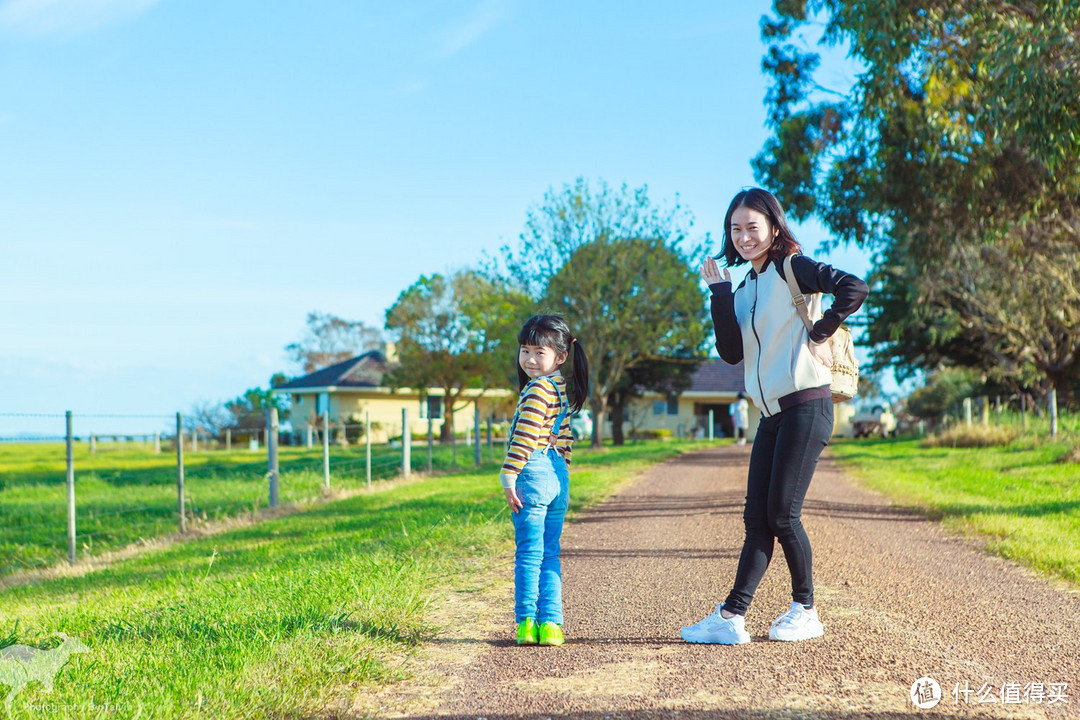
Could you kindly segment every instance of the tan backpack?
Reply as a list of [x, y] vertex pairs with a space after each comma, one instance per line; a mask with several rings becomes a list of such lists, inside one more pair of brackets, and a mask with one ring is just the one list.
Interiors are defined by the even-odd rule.
[[[850, 331], [842, 324], [828, 340], [833, 356], [833, 360], [831, 389], [833, 402], [838, 403], [850, 400], [857, 394], [859, 370], [858, 362], [855, 356], [853, 340]], [[785, 278], [792, 296], [794, 304], [808, 331], [812, 331], [814, 322], [810, 317], [806, 297], [801, 291], [794, 277], [791, 255], [785, 258], [784, 265]]]

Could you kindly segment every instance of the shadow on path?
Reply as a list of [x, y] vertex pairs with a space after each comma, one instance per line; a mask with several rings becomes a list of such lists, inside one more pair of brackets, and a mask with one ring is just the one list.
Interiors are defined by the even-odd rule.
[[790, 720], [794, 718], [813, 718], [817, 720], [848, 720], [852, 718], [871, 718], [875, 720], [909, 720], [913, 717], [923, 716], [937, 718], [970, 718], [971, 714], [950, 713], [936, 710], [924, 711], [920, 716], [909, 712], [898, 712], [863, 710], [852, 711], [796, 710], [789, 708], [771, 708], [758, 710], [732, 709], [675, 710], [665, 707], [658, 706], [654, 708], [640, 708], [632, 710], [617, 709], [601, 711], [574, 711], [566, 714], [552, 713], [493, 713], [449, 715], [408, 715], [401, 720], [419, 720], [423, 718], [438, 718], [442, 720], [476, 720], [480, 717], [490, 720], [544, 720], [560, 717], [572, 717], [578, 720], [633, 720], [637, 718], [678, 718], [682, 720]]
[[713, 559], [738, 559], [740, 549], [721, 550], [717, 549], [689, 548], [631, 549], [564, 548], [561, 553], [561, 558], [604, 558], [608, 559], [641, 558]]

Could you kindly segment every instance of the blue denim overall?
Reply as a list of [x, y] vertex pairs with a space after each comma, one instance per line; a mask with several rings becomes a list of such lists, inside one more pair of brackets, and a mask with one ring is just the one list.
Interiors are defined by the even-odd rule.
[[[564, 459], [553, 445], [537, 448], [530, 456], [517, 479], [516, 490], [523, 507], [516, 513], [512, 513], [516, 544], [515, 567], [515, 607], [516, 623], [532, 617], [539, 623], [548, 621], [563, 625], [562, 590], [560, 552], [561, 533], [569, 499], [569, 475]], [[567, 402], [555, 384], [560, 403], [560, 411], [551, 433], [558, 436], [568, 409]]]

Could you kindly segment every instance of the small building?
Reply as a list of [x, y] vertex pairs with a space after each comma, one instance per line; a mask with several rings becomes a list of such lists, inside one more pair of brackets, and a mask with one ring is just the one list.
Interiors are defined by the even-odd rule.
[[[408, 411], [409, 425], [415, 441], [426, 437], [429, 418], [435, 438], [440, 435], [445, 418], [445, 397], [442, 388], [394, 388], [384, 385], [384, 377], [392, 365], [381, 352], [371, 351], [306, 375], [274, 388], [276, 392], [289, 394], [292, 402], [291, 421], [295, 431], [303, 436], [311, 429], [321, 429], [321, 416], [325, 409], [332, 426], [354, 428], [346, 436], [357, 437], [366, 415], [371, 419], [373, 442], [385, 442], [402, 434], [402, 410]], [[744, 388], [743, 364], [730, 365], [718, 358], [704, 360], [692, 376], [690, 387], [678, 395], [650, 391], [628, 403], [624, 419], [624, 432], [628, 435], [663, 434], [683, 438], [708, 436], [708, 424], [711, 410], [714, 437], [732, 437], [733, 429], [730, 408]], [[466, 389], [455, 404], [457, 434], [462, 435], [474, 422], [474, 408], [479, 408], [481, 418], [504, 424], [512, 418], [518, 394], [506, 388]], [[837, 405], [834, 435], [850, 424], [850, 404]], [[750, 400], [748, 438], [754, 438], [761, 415]], [[604, 438], [611, 438], [611, 416], [605, 422]]]
[[[678, 395], [669, 395], [651, 390], [629, 403], [624, 421], [624, 431], [628, 434], [655, 431], [666, 431], [676, 437], [708, 437], [709, 412], [712, 411], [713, 437], [733, 437], [731, 406], [736, 400], [738, 393], [744, 391], [743, 364], [730, 365], [717, 357], [702, 362], [692, 376], [690, 387]], [[748, 436], [752, 439], [761, 415], [750, 402]]]
[[[289, 395], [292, 403], [291, 422], [296, 432], [306, 435], [309, 426], [316, 430], [321, 428], [321, 414], [326, 411], [330, 425], [353, 427], [362, 426], [366, 416], [371, 420], [373, 442], [384, 442], [402, 434], [402, 410], [407, 411], [410, 430], [415, 440], [426, 437], [429, 418], [433, 433], [438, 438], [445, 420], [445, 401], [443, 388], [392, 388], [384, 385], [383, 380], [391, 365], [383, 354], [377, 351], [371, 351], [316, 371], [274, 388], [276, 392]], [[517, 394], [501, 388], [484, 390], [467, 388], [455, 403], [455, 429], [461, 435], [474, 421], [474, 407], [478, 407], [482, 419], [492, 416], [497, 420], [504, 420], [513, 414]]]
[[[731, 365], [716, 357], [703, 361], [692, 376], [690, 387], [681, 394], [669, 396], [658, 392], [648, 392], [630, 403], [624, 421], [624, 429], [626, 433], [665, 429], [677, 437], [708, 437], [709, 412], [713, 412], [713, 437], [734, 437], [731, 407], [740, 391], [745, 393], [743, 363]], [[833, 436], [850, 434], [850, 422], [854, 409], [851, 402], [834, 405], [834, 423]], [[762, 415], [748, 395], [749, 407], [747, 437], [753, 440]]]

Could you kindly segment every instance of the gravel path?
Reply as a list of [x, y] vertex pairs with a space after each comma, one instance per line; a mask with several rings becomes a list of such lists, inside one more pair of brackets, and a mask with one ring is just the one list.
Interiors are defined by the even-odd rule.
[[[947, 535], [937, 524], [891, 506], [884, 497], [856, 487], [826, 456], [821, 462], [804, 507], [804, 523], [813, 543], [816, 597], [826, 636], [802, 643], [768, 642], [768, 623], [790, 603], [790, 582], [780, 546], [746, 618], [753, 643], [735, 647], [690, 645], [679, 640], [679, 629], [713, 611], [733, 580], [743, 534], [741, 515], [749, 453], [749, 446], [719, 448], [680, 457], [651, 469], [622, 491], [565, 528], [563, 562], [567, 644], [560, 648], [517, 648], [512, 641], [512, 566], [500, 567], [486, 590], [454, 593], [442, 608], [440, 620], [457, 627], [435, 641], [423, 656], [418, 680], [360, 700], [351, 710], [382, 717], [543, 718], [558, 716], [605, 718], [986, 717], [1080, 717], [1080, 596], [979, 550], [974, 543]], [[943, 698], [934, 710], [918, 709], [908, 695], [913, 682], [926, 675], [938, 680]], [[1051, 701], [1052, 683], [1066, 683], [1067, 704]], [[1035, 683], [1043, 683], [1042, 704], [1022, 689]], [[956, 685], [974, 692], [954, 697]]]

